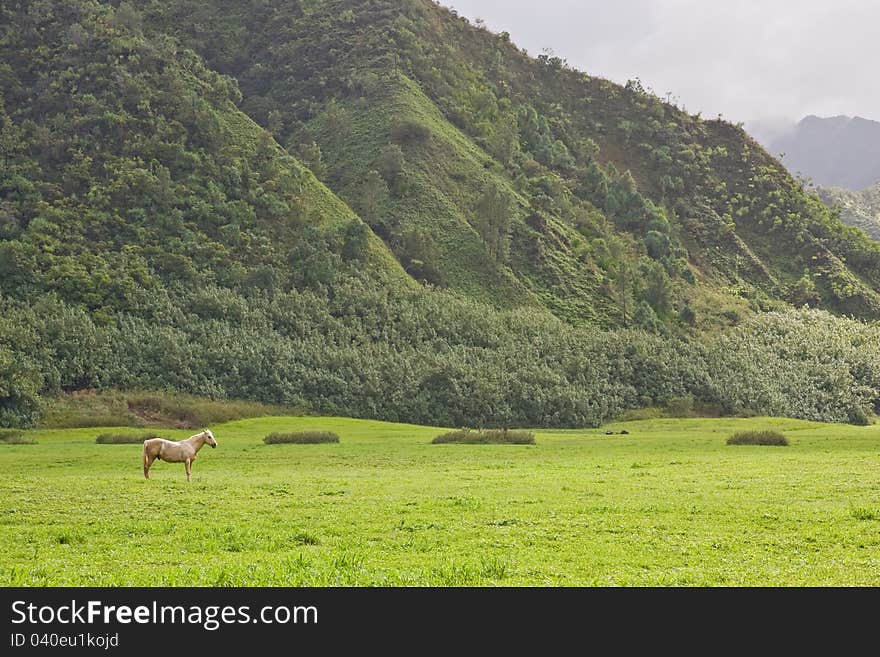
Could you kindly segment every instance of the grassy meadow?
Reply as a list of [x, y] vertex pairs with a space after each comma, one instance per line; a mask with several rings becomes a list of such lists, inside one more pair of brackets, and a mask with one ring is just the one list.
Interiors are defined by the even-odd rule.
[[[49, 429], [24, 432], [38, 444], [0, 444], [0, 585], [407, 586], [878, 586], [880, 577], [880, 426], [830, 425], [783, 419], [661, 419], [626, 422], [593, 430], [535, 431], [536, 445], [430, 444], [443, 429], [351, 419], [312, 417], [264, 417], [211, 425], [220, 446], [203, 449], [193, 466], [193, 482], [186, 484], [183, 464], [154, 463], [149, 482], [142, 475], [139, 444], [95, 444], [97, 434], [140, 430], [113, 428]], [[309, 430], [338, 433], [339, 444], [263, 444], [266, 434]], [[747, 430], [772, 430], [784, 433], [789, 446], [726, 445], [729, 435]], [[188, 437], [194, 430], [157, 430], [173, 440]]]

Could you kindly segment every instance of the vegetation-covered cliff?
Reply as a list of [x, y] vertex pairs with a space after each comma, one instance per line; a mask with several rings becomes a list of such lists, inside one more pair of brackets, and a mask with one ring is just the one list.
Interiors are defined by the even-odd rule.
[[[276, 0], [158, 0], [122, 2], [36, 0], [0, 6], [0, 305], [0, 425], [33, 422], [43, 394], [94, 387], [148, 387], [309, 405], [317, 411], [448, 424], [592, 425], [630, 408], [691, 396], [729, 413], [744, 409], [827, 419], [864, 419], [876, 409], [877, 349], [857, 349], [873, 326], [806, 313], [802, 324], [764, 312], [808, 305], [868, 320], [880, 316], [880, 246], [847, 226], [737, 126], [692, 116], [652, 96], [636, 79], [623, 87], [572, 69], [555, 57], [529, 57], [502, 35], [491, 34], [429, 0], [300, 2]], [[844, 342], [788, 349], [840, 329]], [[844, 396], [824, 395], [829, 379], [849, 386]], [[841, 361], [813, 372], [826, 348]], [[729, 351], [756, 338], [750, 355]], [[754, 372], [756, 352], [769, 360]]]

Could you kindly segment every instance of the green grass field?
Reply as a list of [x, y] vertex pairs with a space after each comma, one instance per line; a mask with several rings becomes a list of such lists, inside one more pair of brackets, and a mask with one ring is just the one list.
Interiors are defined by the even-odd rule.
[[[186, 484], [183, 464], [155, 463], [149, 482], [142, 477], [139, 445], [99, 445], [93, 441], [105, 428], [27, 431], [38, 445], [0, 445], [0, 585], [393, 586], [815, 586], [880, 586], [880, 426], [852, 427], [768, 418], [653, 420], [606, 426], [598, 430], [536, 431], [537, 445], [430, 445], [441, 429], [347, 419], [267, 417], [211, 426], [220, 447], [203, 449], [193, 467], [193, 482]], [[340, 444], [266, 445], [261, 441], [268, 432], [330, 430], [340, 435]], [[782, 430], [791, 444], [786, 447], [725, 445], [732, 432], [751, 429]], [[194, 431], [161, 431], [179, 440]], [[629, 435], [605, 435], [626, 428]]]

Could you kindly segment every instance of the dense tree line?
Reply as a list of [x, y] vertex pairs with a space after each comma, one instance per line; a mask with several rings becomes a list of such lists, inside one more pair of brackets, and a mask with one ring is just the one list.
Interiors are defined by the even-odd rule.
[[325, 295], [309, 290], [243, 297], [223, 288], [171, 289], [161, 292], [151, 317], [122, 313], [99, 323], [87, 312], [47, 295], [34, 305], [3, 298], [0, 306], [0, 423], [25, 426], [39, 416], [39, 395], [86, 388], [150, 388], [307, 406], [317, 412], [450, 426], [596, 426], [634, 408], [656, 405], [687, 395], [727, 413], [760, 413], [829, 421], [864, 423], [880, 407], [880, 326], [836, 318], [821, 310], [761, 314], [733, 331], [702, 341], [689, 341], [632, 329], [601, 331], [572, 327], [540, 310], [498, 311], [444, 292], [427, 290], [392, 293], [352, 278]]

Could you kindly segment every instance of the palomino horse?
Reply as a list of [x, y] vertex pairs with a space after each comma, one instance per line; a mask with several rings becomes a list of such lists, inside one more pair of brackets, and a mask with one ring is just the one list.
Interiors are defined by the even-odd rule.
[[191, 465], [200, 449], [207, 443], [213, 448], [217, 447], [217, 442], [209, 428], [204, 430], [184, 440], [177, 442], [159, 438], [145, 440], [143, 444], [143, 465], [145, 478], [149, 479], [149, 470], [155, 459], [169, 462], [184, 462], [186, 471], [186, 480], [190, 482], [191, 472]]

